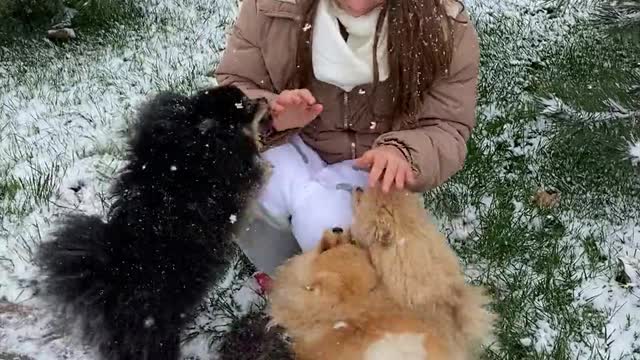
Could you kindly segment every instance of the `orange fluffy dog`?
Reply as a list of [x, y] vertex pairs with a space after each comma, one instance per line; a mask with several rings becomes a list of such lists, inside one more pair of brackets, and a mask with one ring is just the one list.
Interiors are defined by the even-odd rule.
[[277, 270], [270, 296], [270, 313], [273, 322], [284, 327], [293, 340], [293, 348], [297, 359], [308, 360], [427, 360], [445, 360], [464, 359], [456, 346], [440, 335], [441, 330], [436, 326], [430, 326], [411, 311], [405, 309], [387, 296], [384, 288], [378, 286], [378, 278], [365, 249], [349, 243], [347, 233], [335, 228], [333, 232], [326, 232], [318, 248], [290, 259]]
[[369, 250], [371, 260], [385, 287], [396, 302], [412, 309], [428, 323], [436, 325], [440, 336], [447, 336], [464, 351], [468, 359], [485, 342], [489, 340], [494, 316], [484, 308], [488, 302], [481, 289], [467, 284], [457, 258], [444, 237], [430, 220], [421, 195], [407, 192], [393, 192], [386, 194], [373, 188], [365, 191], [358, 189], [354, 195], [354, 222], [351, 229], [351, 235], [356, 242]]

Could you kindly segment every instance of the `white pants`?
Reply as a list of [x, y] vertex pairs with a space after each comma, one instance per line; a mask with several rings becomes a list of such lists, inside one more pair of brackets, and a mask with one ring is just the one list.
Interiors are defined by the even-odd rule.
[[358, 186], [364, 187], [367, 182], [368, 172], [353, 169], [353, 161], [349, 160], [329, 165], [324, 162], [315, 151], [308, 146], [297, 136], [293, 136], [287, 143], [268, 150], [262, 155], [273, 167], [270, 178], [259, 197], [259, 203], [271, 216], [290, 224], [291, 230], [302, 251], [310, 250], [318, 244], [324, 230], [336, 227], [348, 228], [352, 221], [351, 189]]

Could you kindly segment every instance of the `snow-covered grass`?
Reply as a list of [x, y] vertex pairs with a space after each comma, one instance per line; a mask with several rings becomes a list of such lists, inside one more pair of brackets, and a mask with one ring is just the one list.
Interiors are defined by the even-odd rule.
[[[640, 177], [633, 152], [640, 130], [636, 89], [640, 44], [632, 38], [608, 35], [592, 26], [589, 13], [595, 4], [583, 1], [501, 2], [477, 2], [469, 5], [475, 15], [482, 43], [482, 59], [478, 127], [469, 145], [469, 157], [464, 170], [443, 186], [427, 195], [427, 206], [433, 210], [468, 269], [469, 278], [488, 287], [496, 300], [494, 308], [500, 315], [496, 345], [487, 350], [486, 357], [495, 359], [640, 359], [640, 293], [636, 285], [622, 274], [637, 269], [640, 253]], [[554, 189], [560, 196], [558, 207], [542, 208], [532, 198], [539, 188]]]
[[[82, 359], [84, 352], [68, 335], [58, 334], [49, 322], [50, 318], [34, 295], [37, 273], [31, 261], [33, 250], [46, 235], [59, 215], [73, 209], [103, 215], [109, 202], [107, 197], [110, 177], [121, 167], [128, 123], [136, 108], [146, 97], [160, 90], [190, 91], [213, 82], [207, 75], [215, 65], [228, 27], [237, 8], [236, 1], [189, 0], [185, 1], [146, 0], [146, 14], [133, 26], [112, 25], [111, 31], [88, 35], [71, 44], [59, 46], [38, 38], [1, 49], [0, 64], [0, 304], [7, 302], [27, 307], [28, 317], [14, 316], [13, 312], [0, 310], [0, 359], [5, 351], [37, 359], [70, 357]], [[54, 332], [55, 341], [47, 341]]]
[[[640, 261], [640, 128], [638, 124], [638, 99], [640, 44], [622, 36], [611, 38], [590, 23], [593, 2], [582, 0], [526, 0], [476, 1], [466, 2], [481, 36], [482, 56], [478, 126], [469, 145], [468, 164], [449, 182], [426, 195], [426, 201], [464, 263], [469, 280], [486, 286], [495, 299], [494, 308], [500, 315], [496, 344], [485, 351], [487, 359], [640, 359], [640, 291], [634, 273]], [[33, 249], [46, 236], [57, 216], [73, 209], [104, 215], [110, 178], [122, 165], [122, 151], [132, 113], [142, 100], [158, 90], [171, 89], [187, 92], [213, 81], [207, 77], [224, 45], [224, 33], [238, 7], [235, 0], [145, 0], [145, 13], [134, 26], [112, 26], [109, 31], [82, 36], [76, 43], [60, 46], [38, 39], [0, 49], [0, 359], [18, 357], [25, 359], [90, 359], [93, 355], [70, 335], [53, 328], [52, 318], [34, 292], [37, 273], [30, 259]], [[203, 305], [186, 334], [185, 356], [213, 358], [220, 330], [238, 318], [255, 296], [249, 287], [241, 285], [248, 272], [239, 262], [222, 286]], [[539, 188], [554, 189], [560, 195], [558, 206], [543, 208], [532, 198]]]
[[629, 142], [628, 145], [628, 150], [629, 158], [631, 161], [633, 165], [639, 165], [640, 163], [640, 142]]

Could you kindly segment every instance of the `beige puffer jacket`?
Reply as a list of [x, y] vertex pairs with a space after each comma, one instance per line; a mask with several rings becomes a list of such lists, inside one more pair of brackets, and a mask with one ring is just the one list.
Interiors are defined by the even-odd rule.
[[[454, 53], [448, 76], [438, 80], [425, 97], [422, 108], [412, 128], [403, 128], [400, 121], [387, 121], [377, 122], [372, 119], [371, 104], [366, 95], [372, 88], [371, 84], [360, 85], [348, 92], [330, 84], [313, 81], [309, 89], [324, 109], [320, 116], [304, 128], [296, 130], [307, 144], [317, 151], [326, 162], [331, 163], [358, 157], [374, 146], [389, 144], [397, 146], [404, 154], [416, 173], [417, 183], [413, 190], [424, 191], [438, 186], [462, 168], [466, 155], [466, 143], [475, 124], [476, 91], [479, 63], [479, 45], [476, 31], [465, 12], [458, 14], [454, 35]], [[250, 98], [265, 97], [270, 100], [286, 88], [286, 83], [295, 68], [295, 58], [299, 28], [304, 26], [302, 10], [306, 0], [243, 0], [238, 18], [228, 38], [228, 42], [220, 63], [215, 72], [219, 85], [238, 85]], [[386, 88], [383, 81], [379, 100], [374, 104], [376, 114], [390, 114], [391, 104], [384, 95]], [[266, 141], [267, 148], [282, 142], [292, 131], [272, 134]]]

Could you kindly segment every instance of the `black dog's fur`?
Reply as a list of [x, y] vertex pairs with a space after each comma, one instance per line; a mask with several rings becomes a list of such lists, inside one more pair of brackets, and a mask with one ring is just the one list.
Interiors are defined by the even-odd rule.
[[262, 112], [262, 104], [248, 99], [235, 87], [219, 87], [201, 91], [190, 97], [169, 93], [161, 94], [150, 100], [139, 114], [137, 127], [129, 146], [128, 165], [117, 179], [113, 192], [115, 198], [106, 223], [96, 216], [70, 215], [53, 235], [53, 241], [42, 243], [37, 258], [47, 276], [45, 291], [58, 304], [63, 305], [71, 316], [82, 324], [82, 331], [89, 341], [97, 345], [102, 358], [112, 360], [179, 359], [179, 334], [189, 314], [224, 271], [232, 248], [233, 216], [240, 217], [262, 182], [264, 174], [255, 137], [255, 120]]

